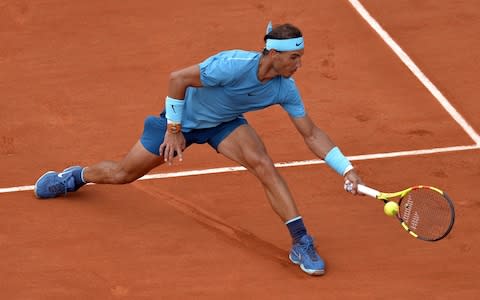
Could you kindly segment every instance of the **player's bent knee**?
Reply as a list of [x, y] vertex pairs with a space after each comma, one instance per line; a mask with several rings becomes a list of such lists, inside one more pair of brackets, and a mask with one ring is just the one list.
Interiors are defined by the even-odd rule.
[[266, 155], [261, 155], [257, 156], [253, 159], [249, 160], [249, 163], [252, 169], [260, 176], [268, 176], [273, 175], [271, 174], [275, 172], [275, 167], [273, 163], [273, 162], [269, 156], [265, 154]]
[[127, 184], [132, 182], [138, 179], [140, 176], [131, 173], [124, 170], [120, 170], [115, 174], [114, 179], [114, 183], [117, 184]]

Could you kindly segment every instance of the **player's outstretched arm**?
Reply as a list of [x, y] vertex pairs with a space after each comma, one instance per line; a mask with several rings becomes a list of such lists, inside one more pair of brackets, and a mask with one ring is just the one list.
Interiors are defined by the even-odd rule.
[[304, 139], [306, 144], [312, 152], [320, 158], [325, 160], [327, 164], [339, 174], [343, 176], [345, 181], [348, 180], [353, 184], [352, 193], [357, 194], [357, 185], [362, 182], [362, 181], [347, 158], [343, 155], [339, 149], [324, 131], [316, 126], [308, 115], [304, 115], [306, 116], [298, 118], [291, 117], [291, 119], [297, 129]]
[[291, 119], [299, 133], [301, 134], [305, 142], [311, 151], [319, 157], [324, 159], [331, 149], [335, 147], [335, 145], [333, 142], [325, 132], [316, 126], [308, 115], [304, 115], [306, 116], [298, 118], [291, 117]]

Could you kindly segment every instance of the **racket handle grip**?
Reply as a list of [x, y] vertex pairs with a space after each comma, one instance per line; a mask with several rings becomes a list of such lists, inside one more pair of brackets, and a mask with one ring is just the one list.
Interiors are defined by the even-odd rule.
[[[364, 185], [360, 184], [357, 185], [357, 190], [358, 192], [374, 198], [377, 198], [380, 194], [380, 192], [374, 189]], [[353, 184], [351, 182], [347, 181], [344, 186], [344, 187], [347, 192], [351, 192], [353, 188]]]

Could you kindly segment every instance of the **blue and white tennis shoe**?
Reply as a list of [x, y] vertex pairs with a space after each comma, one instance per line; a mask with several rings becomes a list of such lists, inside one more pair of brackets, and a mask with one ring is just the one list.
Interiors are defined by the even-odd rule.
[[44, 199], [53, 198], [63, 195], [67, 195], [67, 192], [73, 192], [77, 190], [85, 184], [81, 178], [81, 173], [83, 168], [79, 166], [74, 166], [66, 169], [59, 173], [53, 171], [49, 171], [44, 174], [39, 178], [35, 184], [34, 191], [36, 197], [40, 199]]
[[293, 245], [289, 255], [290, 260], [295, 264], [299, 265], [302, 270], [308, 274], [317, 276], [325, 274], [325, 264], [321, 257], [318, 255], [314, 245], [313, 238], [309, 235], [305, 235], [300, 239], [301, 240]]

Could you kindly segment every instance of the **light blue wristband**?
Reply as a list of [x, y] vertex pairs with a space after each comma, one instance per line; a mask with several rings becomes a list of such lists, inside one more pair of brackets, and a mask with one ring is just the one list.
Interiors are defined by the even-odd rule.
[[166, 115], [167, 120], [174, 123], [180, 124], [182, 120], [183, 114], [184, 104], [184, 100], [180, 100], [172, 98], [167, 96], [166, 99], [165, 105]]
[[343, 176], [349, 171], [354, 168], [353, 167], [350, 162], [342, 153], [338, 147], [334, 147], [329, 151], [324, 160], [325, 160], [326, 164], [334, 170], [339, 174]]

